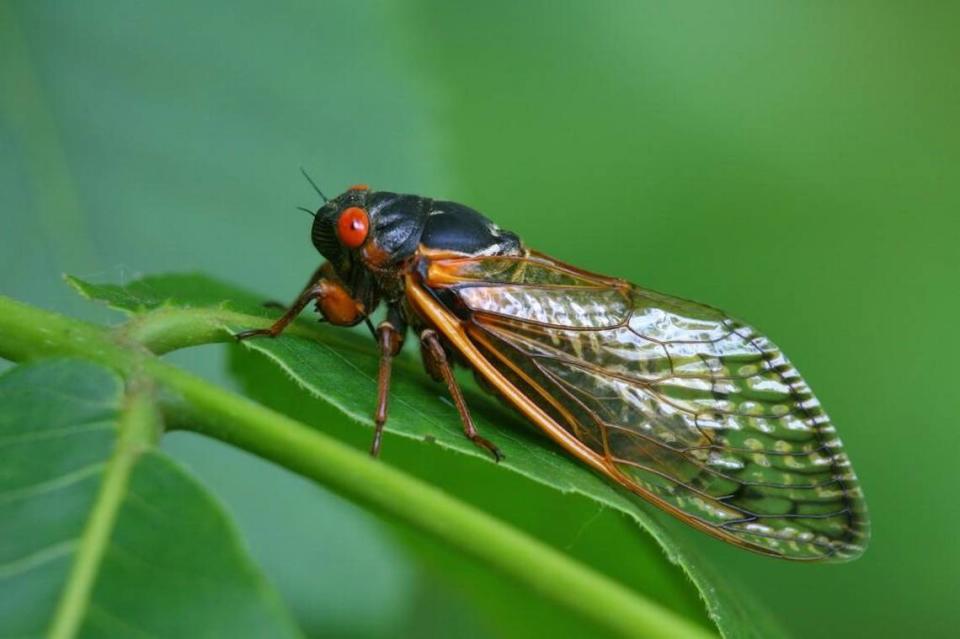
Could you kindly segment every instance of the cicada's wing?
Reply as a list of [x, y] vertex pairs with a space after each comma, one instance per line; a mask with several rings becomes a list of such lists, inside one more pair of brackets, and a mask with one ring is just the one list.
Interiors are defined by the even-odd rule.
[[485, 358], [484, 366], [474, 366], [529, 416], [569, 450], [626, 487], [691, 524], [726, 541], [761, 553], [799, 560], [845, 560], [860, 555], [868, 539], [868, 522], [861, 490], [832, 424], [802, 378], [777, 347], [756, 331], [713, 308], [646, 290], [628, 283], [583, 272], [538, 254], [521, 257], [487, 257], [432, 260], [420, 271], [431, 300], [454, 320], [444, 332], [461, 332], [471, 344], [457, 346], [474, 364]]

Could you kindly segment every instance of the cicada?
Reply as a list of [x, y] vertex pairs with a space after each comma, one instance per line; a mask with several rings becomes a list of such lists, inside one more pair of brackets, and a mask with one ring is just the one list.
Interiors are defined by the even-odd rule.
[[[623, 280], [582, 270], [535, 251], [477, 211], [457, 203], [370, 189], [358, 184], [313, 211], [312, 242], [325, 260], [289, 309], [269, 328], [244, 331], [236, 337], [277, 336], [311, 302], [326, 322], [342, 327], [367, 322], [377, 343], [380, 359], [372, 454], [377, 455], [387, 414], [392, 363], [410, 330], [416, 335], [427, 374], [447, 387], [468, 438], [499, 461], [501, 451], [477, 431], [452, 369], [455, 363], [471, 368], [483, 387], [499, 395], [561, 448], [601, 475], [705, 533], [754, 552], [794, 560], [846, 560], [863, 553], [870, 527], [861, 489], [832, 423], [803, 379], [779, 349], [755, 329], [710, 306], [655, 292]], [[375, 328], [369, 317], [382, 303], [387, 310]]]

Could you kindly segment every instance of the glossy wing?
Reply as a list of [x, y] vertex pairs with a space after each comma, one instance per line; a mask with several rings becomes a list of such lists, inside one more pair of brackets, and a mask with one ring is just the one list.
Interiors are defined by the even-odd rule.
[[758, 552], [800, 560], [849, 559], [861, 554], [869, 535], [866, 511], [860, 487], [832, 424], [805, 382], [776, 346], [753, 329], [708, 306], [652, 292], [628, 283], [583, 272], [539, 254], [520, 257], [493, 257], [434, 260], [424, 272], [424, 284], [444, 306], [459, 317], [470, 340], [500, 372], [602, 461], [602, 471], [628, 488], [708, 533]]

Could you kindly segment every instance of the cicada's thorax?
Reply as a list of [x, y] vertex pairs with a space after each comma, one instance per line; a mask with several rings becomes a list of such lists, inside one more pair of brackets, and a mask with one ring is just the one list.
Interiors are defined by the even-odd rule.
[[493, 222], [475, 210], [460, 204], [444, 201], [431, 201], [431, 207], [420, 239], [419, 248], [421, 254], [428, 255], [432, 253], [457, 254], [466, 256], [520, 255], [523, 251], [522, 243], [514, 233], [502, 229]]
[[348, 192], [347, 197], [356, 197], [368, 212], [370, 223], [369, 239], [358, 251], [346, 251], [335, 242], [333, 226], [319, 215], [313, 233], [314, 244], [328, 258], [340, 280], [370, 312], [382, 301], [392, 305], [402, 303], [404, 294], [404, 276], [434, 255], [492, 256], [521, 254], [524, 248], [516, 235], [502, 229], [477, 211], [458, 203], [387, 192], [372, 192], [352, 194]]
[[443, 253], [448, 255], [481, 256], [518, 254], [523, 251], [520, 241], [515, 234], [501, 229], [493, 222], [475, 210], [461, 204], [409, 195], [403, 195], [385, 192], [374, 192], [367, 199], [371, 223], [371, 239], [362, 251], [365, 263], [375, 269], [405, 264], [411, 258], [430, 253]]

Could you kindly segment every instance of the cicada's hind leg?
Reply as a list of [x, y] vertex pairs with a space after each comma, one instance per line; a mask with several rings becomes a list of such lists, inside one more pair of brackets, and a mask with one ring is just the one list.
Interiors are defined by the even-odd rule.
[[459, 386], [454, 375], [445, 351], [436, 332], [431, 329], [425, 329], [420, 335], [421, 350], [427, 372], [435, 379], [441, 379], [446, 383], [448, 390], [461, 418], [465, 435], [477, 446], [488, 451], [497, 463], [503, 459], [503, 454], [493, 443], [478, 434]]
[[377, 326], [375, 333], [380, 354], [380, 358], [378, 378], [378, 400], [375, 415], [375, 428], [374, 437], [371, 445], [370, 454], [375, 457], [379, 454], [383, 429], [388, 415], [389, 389], [393, 357], [401, 350], [407, 325], [398, 306], [391, 306], [388, 311], [386, 319]]

